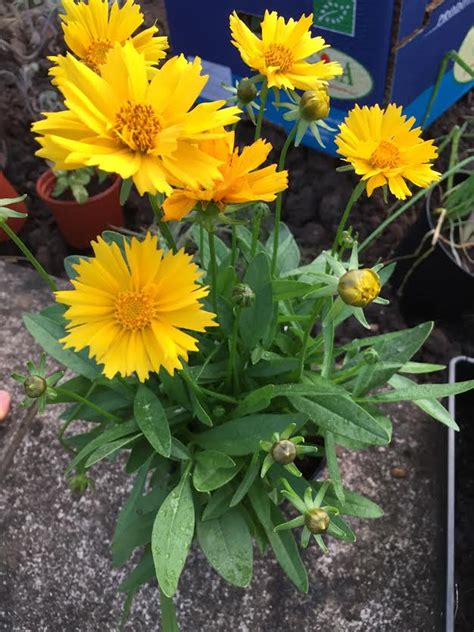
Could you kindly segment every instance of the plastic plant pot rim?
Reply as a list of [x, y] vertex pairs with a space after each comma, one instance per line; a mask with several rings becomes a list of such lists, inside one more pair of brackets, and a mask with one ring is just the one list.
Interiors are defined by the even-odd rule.
[[[457, 595], [454, 573], [455, 569], [455, 432], [452, 428], [448, 428], [447, 473], [447, 534], [446, 575], [445, 632], [454, 632], [454, 626], [456, 613]], [[466, 362], [470, 364], [474, 364], [474, 358], [467, 356], [456, 356], [449, 361], [449, 383], [453, 385], [456, 381], [456, 367], [459, 362]], [[448, 407], [450, 415], [455, 418], [456, 409], [455, 396], [451, 394], [448, 401]]]
[[[428, 225], [432, 231], [435, 227], [433, 221], [431, 210], [431, 202], [432, 196], [434, 191], [437, 191], [441, 188], [438, 186], [429, 190], [426, 196], [426, 202], [425, 209]], [[442, 240], [438, 240], [437, 244], [445, 254], [460, 270], [470, 277], [474, 279], [474, 272], [467, 270], [459, 265], [454, 258], [450, 250], [447, 246]]]

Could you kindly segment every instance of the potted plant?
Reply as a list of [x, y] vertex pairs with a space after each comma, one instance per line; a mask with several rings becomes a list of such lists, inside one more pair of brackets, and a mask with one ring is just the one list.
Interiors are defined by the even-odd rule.
[[[360, 449], [391, 442], [391, 421], [384, 413], [382, 403], [411, 400], [440, 422], [456, 429], [456, 423], [436, 400], [471, 388], [474, 383], [419, 385], [405, 376], [440, 368], [411, 360], [431, 331], [432, 322], [411, 329], [339, 343], [334, 332], [349, 317], [370, 329], [364, 309], [372, 303], [387, 304], [379, 295], [394, 266], [366, 268], [359, 263], [359, 244], [343, 233], [353, 206], [364, 192], [388, 184], [397, 196], [406, 195], [407, 183], [422, 172], [429, 182], [439, 179], [430, 162], [437, 155], [431, 141], [423, 141], [397, 106], [353, 108], [336, 142], [348, 165], [367, 175], [356, 186], [342, 214], [332, 248], [305, 264], [290, 230], [281, 222], [282, 194], [289, 182], [284, 159], [298, 132], [310, 122], [314, 128], [330, 111], [326, 82], [343, 71], [337, 63], [313, 64], [306, 58], [325, 43], [311, 36], [312, 15], [288, 22], [267, 11], [259, 43], [234, 13], [231, 18], [233, 41], [247, 61], [246, 46], [260, 52], [273, 44], [272, 55], [252, 58], [259, 71], [251, 80], [258, 86], [259, 102], [254, 142], [239, 151], [231, 127], [238, 121], [239, 109], [217, 102], [195, 105], [204, 84], [200, 59], [171, 58], [147, 80], [147, 62], [130, 41], [115, 47], [97, 73], [71, 56], [59, 60], [55, 76], [60, 90], [71, 95], [69, 77], [75, 77], [74, 96], [65, 112], [48, 114], [34, 128], [46, 153], [60, 147], [61, 157], [115, 168], [128, 178], [124, 193], [134, 183], [140, 194], [148, 196], [157, 224], [143, 236], [127, 236], [107, 230], [92, 243], [93, 255], [65, 259], [72, 288], [55, 293], [55, 303], [38, 314], [25, 314], [25, 326], [48, 354], [71, 371], [66, 378], [58, 371], [50, 375], [44, 358], [16, 378], [25, 385], [25, 405], [45, 406], [58, 401], [69, 406], [59, 437], [72, 456], [67, 472], [71, 488], [84, 491], [92, 485], [91, 469], [108, 458], [126, 453], [125, 471], [135, 478], [133, 488], [118, 518], [112, 545], [113, 562], [122, 566], [139, 546], [140, 560], [119, 587], [132, 598], [141, 584], [150, 580], [158, 581], [164, 632], [178, 630], [173, 597], [192, 542], [199, 546], [213, 568], [231, 584], [247, 588], [252, 578], [254, 541], [261, 551], [270, 548], [291, 582], [300, 590], [308, 591], [308, 579], [297, 543], [326, 551], [326, 538], [355, 542], [349, 516], [376, 518], [383, 512], [375, 503], [343, 485], [336, 446]], [[277, 164], [265, 164], [272, 146], [260, 137], [268, 89], [292, 89], [291, 103], [285, 103], [294, 123]], [[314, 481], [302, 475], [298, 459], [326, 456], [329, 477]], [[272, 228], [266, 232], [261, 224], [276, 199]], [[194, 258], [180, 244], [190, 236], [194, 244]], [[409, 165], [400, 161], [399, 146], [412, 158]], [[72, 423], [80, 419], [89, 424], [74, 432]], [[283, 42], [295, 48], [281, 58]], [[114, 108], [108, 109], [105, 95], [114, 97]], [[83, 4], [81, 11], [94, 12], [94, 5]], [[105, 159], [96, 149], [107, 146]]]
[[61, 170], [57, 171], [49, 170], [42, 174], [37, 181], [36, 188], [39, 197], [48, 205], [54, 216], [59, 228], [67, 243], [77, 249], [84, 249], [89, 247], [91, 241], [104, 230], [112, 226], [121, 226], [123, 222], [123, 213], [119, 198], [120, 194], [120, 178], [117, 174], [111, 176], [90, 167], [68, 171]]

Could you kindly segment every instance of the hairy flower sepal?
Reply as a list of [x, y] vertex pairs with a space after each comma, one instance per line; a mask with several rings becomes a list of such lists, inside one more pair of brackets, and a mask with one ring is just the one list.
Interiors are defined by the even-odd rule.
[[284, 108], [289, 111], [282, 115], [284, 119], [288, 121], [294, 121], [297, 127], [295, 137], [294, 145], [298, 146], [309, 129], [316, 141], [325, 148], [318, 126], [332, 132], [334, 128], [330, 127], [323, 119], [329, 115], [330, 107], [330, 100], [327, 86], [323, 84], [314, 90], [306, 90], [301, 97], [297, 92], [286, 91], [291, 102], [275, 102], [273, 106]]
[[53, 373], [48, 376], [46, 373], [46, 354], [42, 353], [37, 367], [31, 360], [27, 362], [28, 375], [24, 375], [13, 373], [12, 378], [23, 384], [26, 397], [21, 401], [21, 406], [28, 407], [37, 402], [39, 413], [43, 412], [48, 402], [54, 400], [57, 396], [54, 387], [62, 377], [65, 372], [59, 371]]
[[317, 446], [301, 445], [305, 440], [303, 436], [291, 436], [297, 424], [291, 423], [282, 433], [274, 432], [271, 441], [261, 441], [260, 446], [262, 450], [268, 453], [263, 462], [261, 470], [262, 479], [275, 462], [281, 465], [292, 474], [298, 477], [302, 475], [294, 463], [296, 458], [308, 454], [317, 454], [319, 450]]
[[226, 100], [228, 104], [235, 104], [247, 113], [250, 119], [255, 126], [256, 122], [254, 110], [258, 111], [259, 107], [255, 99], [258, 95], [258, 89], [256, 85], [257, 81], [262, 80], [261, 76], [257, 75], [251, 78], [244, 77], [240, 81], [235, 81], [235, 87], [222, 83], [222, 87], [233, 95]]
[[301, 538], [301, 546], [306, 549], [312, 535], [319, 546], [324, 552], [327, 552], [327, 548], [322, 538], [322, 534], [327, 533], [331, 523], [331, 514], [336, 516], [340, 513], [338, 508], [328, 505], [322, 505], [325, 495], [330, 485], [330, 481], [325, 481], [322, 485], [313, 499], [313, 489], [310, 487], [306, 488], [303, 499], [300, 498], [292, 488], [286, 479], [281, 479], [281, 483], [285, 489], [281, 490], [281, 495], [288, 499], [295, 508], [300, 512], [299, 516], [291, 520], [276, 526], [274, 531], [303, 527]]

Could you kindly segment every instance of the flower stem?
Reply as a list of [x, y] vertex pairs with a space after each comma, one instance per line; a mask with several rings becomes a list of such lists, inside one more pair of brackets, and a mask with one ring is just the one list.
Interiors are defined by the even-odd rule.
[[[282, 207], [282, 200], [283, 192], [279, 192], [277, 196], [275, 212], [274, 231], [273, 249], [271, 269], [273, 275], [275, 273], [279, 244], [279, 232]], [[296, 123], [288, 135], [281, 151], [278, 166], [278, 171], [282, 171], [284, 169], [287, 153], [290, 146], [296, 133], [297, 127]]]
[[303, 375], [304, 369], [305, 360], [310, 339], [312, 330], [318, 316], [322, 308], [325, 299], [318, 299], [315, 303], [312, 311], [309, 316], [306, 328], [305, 327], [302, 343], [300, 354], [298, 359], [297, 378], [297, 382], [301, 381]]
[[104, 417], [112, 421], [119, 422], [123, 421], [121, 418], [98, 406], [89, 400], [74, 392], [69, 390], [62, 387], [56, 387], [54, 390], [59, 394], [71, 399], [75, 401], [91, 408]]
[[157, 225], [167, 244], [170, 250], [176, 253], [177, 247], [175, 241], [167, 223], [163, 221], [162, 222], [163, 214], [162, 210], [157, 201], [156, 196], [150, 194], [148, 195], [151, 207], [153, 211]]
[[231, 255], [231, 266], [235, 266], [237, 258], [237, 235], [236, 226], [232, 224], [231, 233], [231, 240], [232, 238], [231, 245], [232, 250]]
[[24, 243], [8, 225], [6, 222], [1, 222], [0, 226], [14, 243], [15, 243], [42, 278], [53, 292], [57, 291], [57, 287], [54, 281], [39, 262], [33, 254]]
[[262, 83], [262, 86], [260, 94], [260, 105], [258, 114], [257, 119], [255, 133], [255, 140], [260, 139], [263, 117], [265, 108], [268, 94], [268, 84], [265, 78]]
[[160, 599], [161, 621], [161, 627], [164, 632], [179, 632], [179, 626], [177, 620], [176, 609], [172, 598], [167, 597], [164, 593], [160, 587]]
[[258, 212], [254, 214], [252, 225], [252, 238], [250, 256], [252, 258], [255, 256], [257, 248], [260, 231], [262, 220], [262, 214]]
[[214, 232], [212, 230], [208, 232], [209, 247], [210, 255], [210, 260], [211, 282], [211, 295], [214, 312], [217, 314], [217, 263]]
[[345, 209], [337, 230], [335, 239], [332, 248], [332, 254], [334, 255], [336, 251], [340, 241], [342, 234], [344, 230], [353, 206], [359, 198], [366, 186], [366, 182], [361, 180], [357, 185], [352, 192]]
[[239, 379], [236, 366], [237, 354], [237, 341], [241, 310], [241, 307], [237, 307], [236, 309], [232, 333], [229, 350], [229, 381], [232, 382], [234, 394], [238, 393], [240, 389]]

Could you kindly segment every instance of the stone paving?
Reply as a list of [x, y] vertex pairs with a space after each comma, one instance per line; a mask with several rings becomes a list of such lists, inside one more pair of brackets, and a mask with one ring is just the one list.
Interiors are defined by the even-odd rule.
[[[389, 409], [395, 425], [392, 445], [344, 455], [343, 474], [345, 485], [376, 500], [385, 510], [385, 517], [375, 521], [350, 520], [359, 538], [353, 546], [331, 541], [326, 557], [311, 546], [304, 554], [311, 581], [309, 595], [299, 595], [285, 578], [271, 555], [256, 558], [254, 578], [248, 591], [228, 586], [208, 565], [199, 550], [193, 550], [182, 577], [178, 599], [182, 632], [275, 632], [282, 629], [286, 632], [430, 632], [438, 629], [441, 614], [443, 546], [441, 524], [444, 509], [442, 464], [444, 430], [416, 410], [404, 405]], [[111, 569], [109, 546], [116, 516], [130, 485], [119, 464], [102, 463], [94, 469], [97, 490], [78, 498], [70, 494], [63, 475], [68, 459], [56, 440], [58, 409], [50, 408], [34, 425], [22, 445], [5, 480], [0, 484], [0, 631], [17, 632], [106, 632], [118, 629], [124, 597], [115, 591], [126, 571]], [[0, 427], [0, 451], [4, 447], [25, 411], [19, 407], [20, 387], [8, 377], [12, 371], [21, 371], [27, 358], [37, 357], [38, 349], [22, 325], [21, 312], [38, 310], [50, 301], [49, 293], [33, 271], [0, 262], [0, 387], [13, 390], [13, 407], [9, 417]], [[125, 631], [159, 631], [159, 597], [155, 586], [149, 585], [138, 592]], [[390, 472], [393, 467], [407, 468], [406, 478], [394, 478]]]

